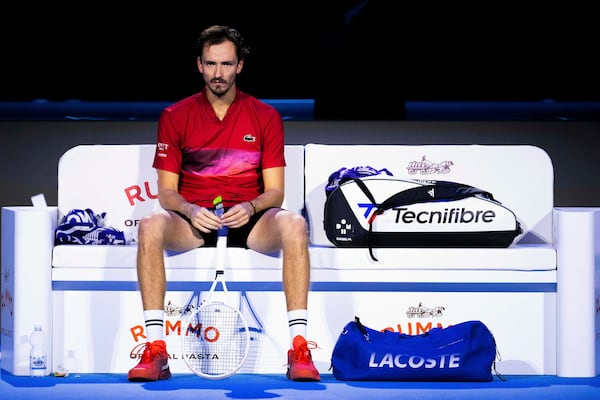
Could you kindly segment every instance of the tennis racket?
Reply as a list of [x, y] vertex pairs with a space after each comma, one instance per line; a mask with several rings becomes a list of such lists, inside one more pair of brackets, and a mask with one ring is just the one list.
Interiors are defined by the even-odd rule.
[[249, 351], [241, 372], [254, 373], [258, 370], [273, 371], [280, 371], [282, 365], [286, 365], [287, 361], [287, 348], [282, 348], [271, 334], [266, 328], [252, 302], [248, 292], [242, 290], [240, 302], [240, 309], [245, 318], [249, 326], [250, 340]]
[[[234, 306], [226, 301], [230, 297], [224, 276], [224, 270], [226, 255], [227, 228], [223, 227], [218, 233], [216, 253], [216, 268], [215, 277], [206, 296], [202, 301], [199, 307], [192, 311], [184, 321], [184, 331], [181, 337], [183, 357], [190, 370], [197, 375], [209, 379], [221, 379], [231, 376], [241, 368], [248, 354], [250, 337], [248, 326], [244, 317], [239, 309], [239, 305]], [[223, 211], [222, 197], [218, 196], [213, 202], [217, 215], [222, 215]], [[222, 296], [215, 296], [218, 283], [222, 288]]]

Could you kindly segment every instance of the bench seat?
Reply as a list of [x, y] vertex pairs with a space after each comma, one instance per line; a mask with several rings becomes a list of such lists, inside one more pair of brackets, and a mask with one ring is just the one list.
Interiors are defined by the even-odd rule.
[[[431, 270], [514, 270], [519, 271], [556, 270], [556, 250], [551, 244], [530, 244], [513, 246], [506, 249], [490, 248], [466, 249], [448, 248], [433, 248], [425, 250], [412, 248], [392, 249], [375, 249], [379, 262], [371, 260], [367, 250], [358, 248], [339, 249], [328, 247], [310, 246], [311, 265], [313, 270], [328, 269], [341, 270], [356, 269], [368, 272], [375, 270], [416, 269]], [[85, 246], [69, 245], [58, 245], [53, 250], [53, 267], [57, 269], [70, 268], [85, 269], [90, 268], [121, 269], [126, 268], [135, 269], [137, 245], [116, 246], [108, 245]], [[265, 255], [249, 250], [231, 247], [228, 251], [232, 261], [228, 269], [281, 269], [281, 260], [279, 254]], [[167, 269], [213, 269], [212, 260], [214, 253], [211, 249], [200, 248], [187, 252], [165, 252], [165, 264]]]

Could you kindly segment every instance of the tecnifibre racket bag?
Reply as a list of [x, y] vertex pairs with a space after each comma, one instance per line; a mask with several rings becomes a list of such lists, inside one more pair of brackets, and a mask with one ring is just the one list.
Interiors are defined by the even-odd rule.
[[324, 208], [324, 228], [328, 239], [338, 247], [362, 247], [370, 249], [380, 247], [508, 247], [523, 230], [514, 213], [495, 199], [491, 193], [465, 184], [446, 181], [401, 179], [378, 175], [352, 179], [341, 182], [337, 188], [328, 192]]

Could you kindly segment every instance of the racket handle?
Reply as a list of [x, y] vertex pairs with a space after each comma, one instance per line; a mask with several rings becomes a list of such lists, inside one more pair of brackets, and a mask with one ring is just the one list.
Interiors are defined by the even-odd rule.
[[[224, 212], [224, 208], [222, 200], [222, 196], [218, 196], [213, 200], [213, 204], [215, 209], [215, 214], [220, 217], [222, 216]], [[228, 231], [226, 226], [222, 226], [218, 231], [218, 236], [226, 236]]]

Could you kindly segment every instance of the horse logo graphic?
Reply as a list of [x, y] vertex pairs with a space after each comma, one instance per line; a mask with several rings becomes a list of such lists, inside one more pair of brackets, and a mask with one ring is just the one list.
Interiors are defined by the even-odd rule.
[[422, 305], [421, 301], [417, 307], [409, 307], [406, 313], [408, 318], [412, 318], [415, 317], [419, 318], [434, 317], [438, 317], [442, 316], [445, 309], [445, 306], [437, 306], [432, 308], [428, 308]]
[[425, 154], [420, 161], [411, 161], [407, 167], [407, 172], [411, 175], [419, 173], [422, 175], [439, 174], [445, 174], [449, 173], [451, 168], [455, 164], [451, 161], [447, 160], [437, 163], [427, 160]]

